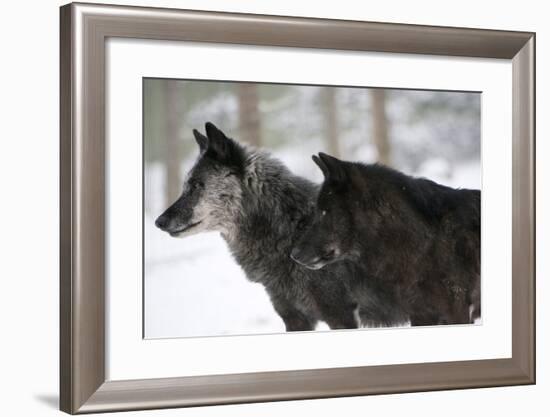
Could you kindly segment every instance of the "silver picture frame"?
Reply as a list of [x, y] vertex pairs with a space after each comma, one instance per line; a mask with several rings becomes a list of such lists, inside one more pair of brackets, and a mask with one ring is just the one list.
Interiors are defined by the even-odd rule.
[[[274, 16], [74, 3], [60, 8], [60, 393], [60, 409], [71, 414], [98, 412], [333, 397], [528, 384], [535, 384], [535, 33], [523, 32]], [[512, 203], [512, 354], [511, 358], [462, 361], [251, 373], [117, 381], [106, 379], [105, 326], [105, 162], [105, 42], [110, 37], [206, 42], [362, 51], [496, 58], [511, 61], [513, 69], [513, 164]]]

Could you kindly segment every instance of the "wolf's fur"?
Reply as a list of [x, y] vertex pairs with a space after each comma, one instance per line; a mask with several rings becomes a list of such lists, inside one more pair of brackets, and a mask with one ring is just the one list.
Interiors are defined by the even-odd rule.
[[263, 284], [276, 311], [283, 320], [288, 331], [313, 329], [319, 320], [325, 321], [331, 328], [354, 328], [358, 326], [355, 316], [357, 304], [347, 288], [346, 275], [350, 273], [350, 267], [345, 263], [319, 271], [312, 271], [293, 262], [288, 255], [311, 212], [317, 190], [316, 186], [308, 181], [294, 175], [282, 164], [261, 151], [245, 148], [226, 136], [210, 122], [206, 124], [207, 137], [194, 130], [195, 137], [200, 147], [200, 154], [194, 166], [188, 174], [181, 197], [156, 220], [157, 226], [173, 235], [178, 237], [209, 230], [219, 231], [227, 243], [232, 254], [251, 281]]
[[325, 268], [345, 260], [353, 262], [365, 271], [364, 280], [370, 281], [370, 286], [377, 286], [393, 304], [392, 308], [407, 312], [413, 325], [469, 323], [480, 315], [480, 194], [479, 190], [453, 189], [426, 179], [413, 178], [387, 167], [342, 161], [324, 154], [314, 160], [324, 172], [325, 179], [318, 197], [316, 212], [311, 226], [292, 251], [294, 259], [311, 268]]

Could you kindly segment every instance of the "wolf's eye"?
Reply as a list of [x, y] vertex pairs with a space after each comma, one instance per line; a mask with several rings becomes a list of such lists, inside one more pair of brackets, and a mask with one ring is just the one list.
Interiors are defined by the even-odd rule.
[[326, 216], [327, 212], [328, 211], [324, 210], [321, 212], [321, 217], [322, 217]]
[[203, 188], [204, 184], [202, 182], [198, 181], [194, 181], [190, 183], [190, 185], [191, 189], [195, 190], [201, 188]]

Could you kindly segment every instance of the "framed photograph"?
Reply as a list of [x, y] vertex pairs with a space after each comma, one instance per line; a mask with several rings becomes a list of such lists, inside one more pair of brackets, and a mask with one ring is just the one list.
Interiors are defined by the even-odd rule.
[[86, 4], [61, 6], [61, 180], [60, 409], [70, 414], [528, 384], [535, 384], [535, 116], [535, 33]]

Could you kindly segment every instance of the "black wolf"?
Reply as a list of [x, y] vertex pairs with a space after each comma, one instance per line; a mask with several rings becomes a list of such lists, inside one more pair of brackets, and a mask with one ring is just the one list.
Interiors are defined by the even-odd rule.
[[322, 171], [325, 178], [318, 196], [316, 209], [310, 226], [292, 251], [292, 258], [301, 264], [315, 270], [337, 264], [343, 260], [351, 261], [365, 271], [364, 279], [369, 280], [392, 301], [394, 308], [407, 314], [412, 325], [424, 325], [470, 323], [481, 314], [480, 303], [480, 191], [450, 188], [422, 178], [414, 178], [379, 164], [369, 165], [338, 160], [321, 152], [312, 158]]
[[331, 328], [358, 328], [356, 316], [357, 303], [348, 290], [345, 277], [350, 273], [350, 266], [345, 264], [334, 265], [319, 271], [313, 271], [295, 263], [289, 257], [291, 249], [301, 235], [314, 206], [314, 200], [318, 187], [306, 180], [294, 175], [282, 164], [261, 151], [246, 148], [228, 137], [211, 123], [206, 123], [206, 137], [194, 129], [194, 135], [201, 151], [185, 182], [181, 196], [156, 221], [156, 226], [174, 237], [181, 237], [204, 231], [219, 231], [226, 242], [233, 256], [243, 269], [249, 280], [263, 284], [276, 311], [285, 323], [287, 331], [313, 330], [319, 320], [325, 321]]

